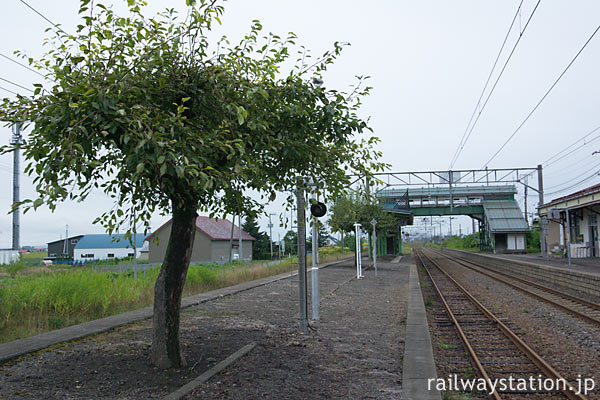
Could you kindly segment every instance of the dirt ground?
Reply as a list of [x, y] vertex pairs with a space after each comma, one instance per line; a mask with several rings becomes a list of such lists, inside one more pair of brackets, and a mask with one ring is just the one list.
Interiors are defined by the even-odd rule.
[[297, 276], [184, 310], [182, 315], [181, 334], [189, 367], [179, 370], [162, 371], [152, 367], [149, 358], [151, 321], [146, 321], [121, 328], [111, 332], [53, 348], [0, 366], [0, 399], [134, 399], [161, 398], [193, 379], [246, 344], [256, 342], [256, 348], [188, 396], [189, 399], [221, 399], [288, 398], [295, 399], [350, 398], [400, 399], [408, 275], [408, 265], [380, 260], [378, 279], [372, 269], [366, 271], [364, 280], [354, 280], [355, 269], [350, 261], [320, 270], [322, 305], [320, 322], [313, 322], [307, 334], [300, 333], [297, 327]]

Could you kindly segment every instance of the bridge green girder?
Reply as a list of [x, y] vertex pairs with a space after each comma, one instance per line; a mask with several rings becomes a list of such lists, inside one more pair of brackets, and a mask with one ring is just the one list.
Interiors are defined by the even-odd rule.
[[431, 216], [454, 215], [468, 215], [470, 216], [479, 215], [479, 216], [484, 214], [484, 210], [482, 205], [474, 205], [470, 206], [454, 206], [451, 211], [450, 206], [426, 207], [412, 207], [410, 211], [412, 212], [414, 216]]

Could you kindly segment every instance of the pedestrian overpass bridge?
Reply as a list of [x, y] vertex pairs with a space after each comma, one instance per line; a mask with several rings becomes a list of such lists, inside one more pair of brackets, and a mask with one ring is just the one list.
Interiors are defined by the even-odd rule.
[[[525, 236], [530, 230], [529, 225], [515, 197], [518, 192], [516, 184], [523, 184], [526, 199], [528, 189], [539, 193], [543, 186], [541, 179], [541, 167], [536, 168], [518, 168], [512, 169], [422, 172], [388, 173], [377, 174], [378, 183], [375, 195], [383, 205], [384, 210], [401, 215], [406, 224], [412, 224], [413, 217], [467, 215], [479, 224], [479, 247], [497, 252], [523, 252], [526, 246]], [[537, 188], [528, 185], [528, 178], [536, 172], [538, 176]], [[387, 182], [380, 178], [387, 175]], [[526, 213], [527, 203], [524, 203]]]

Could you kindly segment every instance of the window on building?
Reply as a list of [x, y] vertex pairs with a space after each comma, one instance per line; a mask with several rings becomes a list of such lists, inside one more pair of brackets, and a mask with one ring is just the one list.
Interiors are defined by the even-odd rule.
[[110, 258], [114, 258], [114, 253], [108, 253], [107, 257]]
[[76, 239], [72, 239], [71, 241], [71, 245], [72, 244], [74, 245], [78, 243], [78, 240]]
[[581, 233], [581, 221], [577, 216], [577, 215], [572, 214], [570, 215], [571, 221], [570, 233], [571, 239], [571, 243], [577, 244], [582, 243], [583, 243], [584, 239], [583, 235]]
[[81, 258], [92, 258], [92, 259], [94, 258], [94, 254], [92, 253], [88, 253], [84, 254], [81, 254]]
[[134, 257], [134, 253], [128, 253], [128, 257]]

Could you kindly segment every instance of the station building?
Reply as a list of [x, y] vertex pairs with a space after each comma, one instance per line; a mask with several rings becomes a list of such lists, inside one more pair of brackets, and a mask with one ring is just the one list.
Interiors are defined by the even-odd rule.
[[553, 200], [539, 207], [538, 211], [542, 222], [547, 228], [545, 238], [548, 254], [563, 255], [570, 246], [571, 258], [600, 257], [600, 239], [598, 233], [598, 221], [600, 214], [600, 184], [598, 184], [562, 197]]

